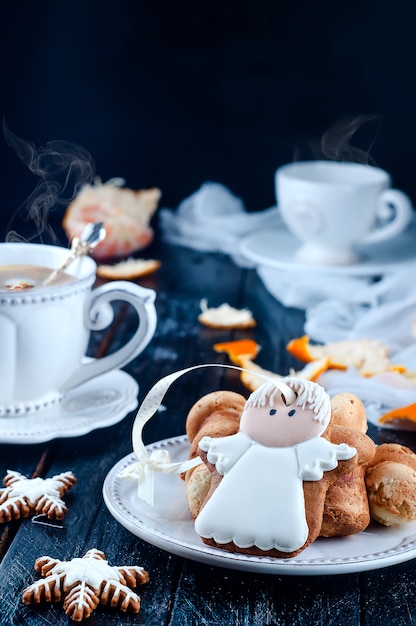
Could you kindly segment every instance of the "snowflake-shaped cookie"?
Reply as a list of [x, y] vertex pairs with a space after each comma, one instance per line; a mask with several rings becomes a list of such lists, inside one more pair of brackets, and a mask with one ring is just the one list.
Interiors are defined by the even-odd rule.
[[66, 472], [44, 479], [39, 477], [30, 479], [15, 471], [8, 470], [7, 474], [4, 480], [5, 488], [0, 490], [0, 523], [27, 517], [37, 514], [45, 515], [50, 519], [62, 520], [68, 509], [61, 498], [76, 482], [76, 478], [72, 472]]
[[132, 590], [138, 583], [142, 584], [148, 581], [150, 575], [140, 566], [126, 566], [118, 567], [109, 565], [104, 553], [96, 549], [91, 549], [81, 558], [75, 558], [69, 561], [62, 561], [45, 556], [38, 558], [35, 563], [35, 569], [40, 572], [44, 578], [32, 584], [23, 591], [23, 603], [28, 604], [64, 600], [63, 606], [65, 613], [77, 622], [89, 617], [94, 609], [100, 604], [118, 608], [123, 611], [137, 613], [140, 608], [140, 597]]

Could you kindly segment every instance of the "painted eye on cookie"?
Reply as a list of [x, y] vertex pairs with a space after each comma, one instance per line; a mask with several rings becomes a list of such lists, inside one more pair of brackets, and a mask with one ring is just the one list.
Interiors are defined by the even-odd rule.
[[293, 409], [289, 411], [288, 416], [291, 417], [297, 412], [295, 411], [297, 410]]
[[276, 414], [276, 409], [271, 409], [269, 413], [269, 415], [270, 415], [272, 416]]

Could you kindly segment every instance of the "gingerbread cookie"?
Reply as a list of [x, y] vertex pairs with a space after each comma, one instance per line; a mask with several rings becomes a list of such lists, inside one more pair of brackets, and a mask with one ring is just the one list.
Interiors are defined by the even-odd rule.
[[[334, 443], [322, 437], [330, 418], [330, 398], [321, 386], [313, 382], [287, 377], [282, 384], [265, 383], [250, 396], [241, 417], [239, 432], [234, 435], [219, 438], [203, 437], [199, 443], [201, 454], [211, 473], [211, 488], [195, 521], [195, 529], [205, 543], [229, 550], [251, 554], [284, 557], [293, 557], [319, 536], [326, 492], [337, 475], [329, 472], [338, 467], [339, 462], [348, 462], [348, 472], [357, 464], [357, 450], [345, 442]], [[303, 490], [303, 481], [311, 484], [312, 498], [306, 498]]]
[[[360, 532], [366, 528], [370, 521], [370, 514], [364, 478], [366, 466], [374, 456], [375, 445], [371, 439], [364, 434], [367, 429], [364, 406], [357, 396], [350, 394], [340, 394], [330, 401], [331, 414], [330, 423], [321, 436], [333, 444], [338, 445], [344, 442], [358, 451], [350, 460], [342, 460], [331, 470], [324, 471], [321, 481], [304, 480], [303, 485], [307, 525], [309, 529], [308, 545], [318, 536], [342, 536]], [[244, 396], [227, 391], [221, 391], [202, 397], [192, 408], [188, 416], [186, 428], [191, 444], [191, 456], [195, 456], [195, 443], [201, 441], [203, 434], [216, 438], [223, 438], [237, 433], [239, 429], [238, 413], [245, 402]], [[212, 481], [217, 480], [217, 486], [222, 479], [203, 451], [199, 452], [206, 462], [186, 474], [186, 494], [192, 519], [196, 519], [207, 496], [216, 488]], [[231, 542], [220, 547], [230, 550], [237, 550]], [[250, 553], [258, 553], [255, 547], [239, 550]], [[214, 541], [204, 538], [204, 542], [215, 545]], [[302, 384], [313, 387], [312, 383], [303, 380]], [[230, 410], [230, 419], [226, 414]], [[270, 553], [282, 556], [276, 552]]]
[[46, 515], [49, 519], [60, 520], [66, 515], [67, 508], [61, 497], [76, 483], [76, 478], [72, 472], [65, 472], [46, 479], [38, 477], [30, 479], [15, 471], [8, 470], [7, 474], [3, 481], [5, 485], [5, 489], [0, 489], [0, 523], [36, 515]]
[[66, 614], [71, 617], [73, 621], [79, 622], [90, 616], [92, 612], [99, 604], [114, 607], [126, 612], [138, 613], [140, 609], [140, 597], [132, 590], [138, 584], [145, 584], [149, 579], [149, 574], [140, 566], [124, 566], [118, 567], [109, 565], [104, 553], [96, 549], [91, 549], [81, 558], [75, 558], [69, 561], [62, 561], [45, 556], [36, 559], [35, 568], [44, 578], [32, 584], [23, 591], [23, 602], [28, 605], [63, 600], [63, 607]]

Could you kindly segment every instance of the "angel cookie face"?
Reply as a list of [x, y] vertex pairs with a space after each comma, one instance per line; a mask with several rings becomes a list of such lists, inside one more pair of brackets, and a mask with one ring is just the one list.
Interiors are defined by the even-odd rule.
[[322, 387], [309, 381], [287, 377], [285, 381], [296, 394], [295, 402], [289, 403], [281, 390], [272, 383], [267, 383], [258, 388], [248, 399], [240, 420], [240, 431], [244, 433], [260, 444], [270, 447], [288, 447], [307, 441], [323, 433], [330, 419], [330, 403], [329, 398]]

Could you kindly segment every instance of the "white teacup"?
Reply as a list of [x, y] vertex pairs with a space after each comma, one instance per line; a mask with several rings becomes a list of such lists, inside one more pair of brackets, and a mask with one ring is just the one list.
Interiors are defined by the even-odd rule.
[[305, 161], [287, 164], [277, 169], [275, 178], [277, 202], [283, 219], [288, 228], [303, 244], [297, 252], [297, 258], [301, 261], [320, 264], [351, 264], [359, 260], [355, 247], [358, 245], [374, 243], [394, 237], [404, 230], [411, 220], [413, 212], [410, 200], [403, 192], [391, 188], [391, 178], [386, 171], [369, 165], [328, 161]]
[[[90, 257], [84, 257], [76, 260], [66, 271], [76, 278], [70, 282], [16, 291], [0, 290], [0, 416], [13, 416], [25, 414], [48, 408], [63, 398], [66, 391], [115, 368], [124, 366], [142, 352], [154, 335], [157, 317], [154, 305], [155, 292], [127, 281], [118, 281], [105, 284], [91, 291], [96, 275], [96, 264]], [[109, 355], [95, 359], [84, 359], [92, 330], [102, 330], [112, 323], [114, 312], [110, 302], [125, 301], [134, 307], [138, 315], [138, 328], [125, 345]], [[22, 243], [0, 243], [0, 267], [25, 265], [54, 269], [60, 267], [68, 256], [68, 250], [62, 247]]]

